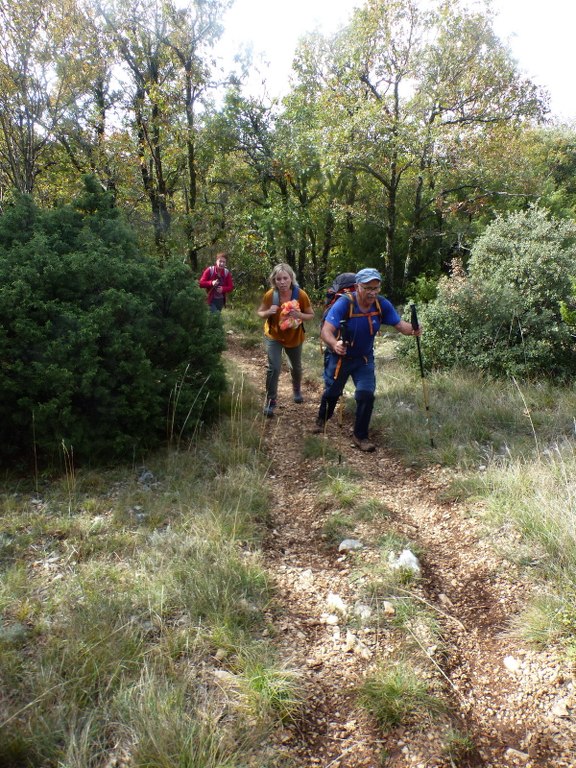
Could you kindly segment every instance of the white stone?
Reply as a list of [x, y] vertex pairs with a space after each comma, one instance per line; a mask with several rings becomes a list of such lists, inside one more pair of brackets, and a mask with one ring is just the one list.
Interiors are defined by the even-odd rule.
[[346, 552], [355, 551], [359, 550], [363, 548], [363, 544], [359, 541], [354, 539], [344, 539], [340, 544], [338, 548], [338, 552]]
[[511, 656], [506, 656], [503, 661], [505, 667], [510, 671], [515, 673], [519, 671], [521, 666], [521, 662], [515, 658]]
[[413, 571], [415, 574], [419, 574], [421, 570], [419, 562], [415, 555], [408, 549], [404, 549], [397, 558], [392, 551], [389, 556], [389, 564], [391, 568], [396, 569], [401, 569], [401, 568]]
[[336, 611], [342, 614], [346, 614], [347, 610], [346, 606], [342, 598], [338, 595], [334, 593], [329, 593], [327, 599], [327, 605], [330, 610]]

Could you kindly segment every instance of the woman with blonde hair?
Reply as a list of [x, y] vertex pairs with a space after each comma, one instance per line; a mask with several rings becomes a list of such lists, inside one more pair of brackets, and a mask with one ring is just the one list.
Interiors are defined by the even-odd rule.
[[272, 269], [269, 278], [271, 288], [267, 290], [257, 311], [258, 316], [265, 319], [264, 332], [268, 363], [266, 378], [266, 398], [263, 415], [272, 418], [277, 404], [277, 391], [282, 362], [282, 353], [285, 352], [292, 379], [293, 399], [295, 403], [303, 403], [303, 398], [301, 390], [302, 380], [302, 347], [305, 337], [302, 322], [314, 318], [314, 312], [308, 294], [298, 286], [295, 274], [291, 266], [285, 263], [279, 263]]

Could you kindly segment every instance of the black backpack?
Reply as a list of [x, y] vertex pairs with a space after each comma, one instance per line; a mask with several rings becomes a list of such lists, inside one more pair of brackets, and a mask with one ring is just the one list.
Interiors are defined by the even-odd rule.
[[355, 288], [355, 281], [356, 273], [345, 272], [336, 276], [332, 284], [326, 293], [324, 307], [320, 323], [320, 327], [322, 327], [329, 309], [337, 299], [346, 294], [351, 294]]

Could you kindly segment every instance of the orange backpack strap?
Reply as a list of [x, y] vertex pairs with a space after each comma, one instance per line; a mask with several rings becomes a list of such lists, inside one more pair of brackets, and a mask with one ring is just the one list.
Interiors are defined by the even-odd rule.
[[378, 296], [375, 302], [376, 308], [366, 313], [362, 312], [354, 312], [355, 298], [355, 294], [346, 294], [350, 300], [350, 304], [348, 316], [349, 318], [354, 317], [366, 317], [371, 335], [375, 335], [376, 331], [374, 330], [374, 326], [372, 318], [377, 316], [379, 318], [381, 326], [382, 320], [382, 307]]

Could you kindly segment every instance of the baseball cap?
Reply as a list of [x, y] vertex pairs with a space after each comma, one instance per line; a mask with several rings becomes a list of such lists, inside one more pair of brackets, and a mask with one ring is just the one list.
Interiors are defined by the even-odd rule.
[[378, 270], [374, 268], [364, 268], [357, 273], [355, 277], [355, 282], [362, 284], [367, 283], [373, 280], [377, 280], [382, 283], [382, 277]]

